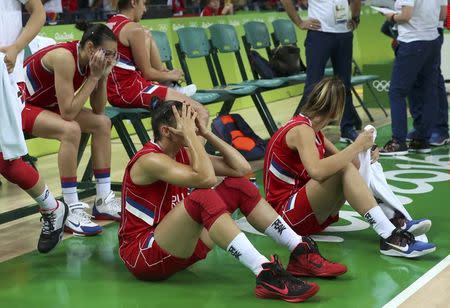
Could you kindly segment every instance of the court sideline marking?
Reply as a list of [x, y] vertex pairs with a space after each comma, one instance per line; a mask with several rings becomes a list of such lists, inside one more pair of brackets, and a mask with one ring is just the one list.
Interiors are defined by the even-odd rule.
[[404, 302], [415, 293], [424, 286], [448, 266], [450, 265], [450, 255], [442, 260], [432, 268], [419, 278], [407, 288], [397, 295], [393, 299], [383, 306], [383, 308], [390, 308], [397, 307]]

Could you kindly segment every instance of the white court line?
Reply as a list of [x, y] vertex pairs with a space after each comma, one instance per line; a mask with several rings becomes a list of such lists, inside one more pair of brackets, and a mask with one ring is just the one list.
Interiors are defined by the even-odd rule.
[[419, 278], [407, 288], [400, 293], [389, 302], [382, 307], [387, 308], [397, 307], [400, 305], [436, 276], [448, 266], [450, 265], [450, 255], [449, 255], [441, 261]]

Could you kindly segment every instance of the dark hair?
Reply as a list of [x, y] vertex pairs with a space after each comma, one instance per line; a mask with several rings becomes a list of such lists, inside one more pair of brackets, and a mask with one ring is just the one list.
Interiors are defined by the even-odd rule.
[[116, 37], [110, 28], [103, 24], [102, 23], [92, 24], [86, 21], [80, 21], [76, 23], [75, 27], [79, 30], [84, 32], [82, 38], [80, 41], [81, 48], [82, 46], [83, 48], [87, 41], [91, 41], [95, 47], [100, 46], [103, 41], [106, 40], [117, 41]]
[[175, 119], [174, 115], [172, 111], [172, 106], [176, 106], [177, 110], [181, 110], [182, 105], [183, 103], [179, 101], [175, 101], [173, 100], [164, 102], [159, 100], [153, 100], [151, 104], [152, 104], [153, 113], [151, 122], [152, 128], [154, 135], [154, 141], [159, 141], [161, 138], [160, 130], [161, 125], [175, 126]]
[[130, 4], [130, 0], [118, 0], [117, 5], [117, 9], [118, 11], [128, 8]]

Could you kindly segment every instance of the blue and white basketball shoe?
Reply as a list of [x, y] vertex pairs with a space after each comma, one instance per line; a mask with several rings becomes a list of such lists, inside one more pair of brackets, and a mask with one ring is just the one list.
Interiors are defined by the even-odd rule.
[[411, 233], [401, 229], [397, 228], [392, 232], [391, 236], [386, 239], [380, 239], [380, 252], [385, 255], [390, 256], [399, 257], [414, 258], [428, 254], [436, 250], [436, 246], [433, 244], [415, 240], [414, 235]]

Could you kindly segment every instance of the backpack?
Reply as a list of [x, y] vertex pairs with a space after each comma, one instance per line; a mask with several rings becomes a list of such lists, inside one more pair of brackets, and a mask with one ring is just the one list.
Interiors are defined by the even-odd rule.
[[239, 151], [248, 161], [257, 160], [263, 158], [265, 153], [266, 142], [254, 133], [254, 132], [239, 114], [229, 114], [216, 117], [211, 124], [213, 133]]
[[302, 73], [306, 71], [306, 67], [303, 62], [300, 56], [300, 50], [298, 47], [290, 45], [285, 45], [283, 46], [279, 46], [271, 51], [271, 58], [269, 62], [272, 69], [275, 73], [277, 77], [284, 77]]
[[260, 76], [260, 78], [266, 79], [270, 79], [276, 77], [275, 73], [269, 63], [269, 61], [262, 57], [258, 52], [254, 50], [250, 50], [250, 51], [248, 55], [251, 68]]

